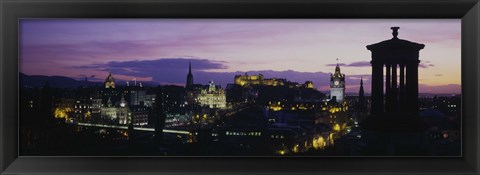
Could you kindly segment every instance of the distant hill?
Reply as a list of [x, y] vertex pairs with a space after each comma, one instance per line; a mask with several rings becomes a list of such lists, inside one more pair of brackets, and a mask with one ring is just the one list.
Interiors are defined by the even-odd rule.
[[48, 80], [50, 86], [52, 87], [61, 88], [76, 88], [80, 86], [91, 86], [100, 85], [103, 83], [95, 82], [91, 82], [79, 81], [72, 78], [61, 76], [54, 76], [32, 75], [28, 75], [21, 73], [19, 75], [19, 82], [21, 87], [43, 87]]
[[[103, 86], [103, 82], [82, 81], [76, 80], [72, 78], [68, 77], [60, 76], [55, 76], [33, 75], [27, 75], [23, 73], [19, 73], [19, 82], [21, 87], [43, 87], [48, 80], [50, 86], [52, 87], [59, 88], [77, 88], [81, 86]], [[159, 83], [151, 82], [143, 82], [141, 83], [145, 86], [157, 86], [158, 84]], [[118, 86], [122, 86], [126, 85], [126, 81], [116, 81], [116, 85]]]

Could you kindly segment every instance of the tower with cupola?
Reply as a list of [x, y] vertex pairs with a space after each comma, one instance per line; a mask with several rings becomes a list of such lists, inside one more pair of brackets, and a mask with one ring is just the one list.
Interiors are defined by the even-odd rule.
[[104, 83], [105, 87], [105, 88], [109, 89], [107, 88], [113, 88], [111, 89], [115, 88], [115, 81], [111, 73], [110, 72]]

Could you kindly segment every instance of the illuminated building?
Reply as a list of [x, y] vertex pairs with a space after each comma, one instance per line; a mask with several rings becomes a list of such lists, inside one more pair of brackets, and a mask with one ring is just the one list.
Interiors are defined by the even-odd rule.
[[64, 118], [66, 122], [72, 122], [76, 121], [81, 122], [91, 122], [91, 119], [100, 116], [100, 108], [102, 105], [102, 100], [100, 96], [101, 95], [96, 92], [100, 92], [94, 88], [90, 88], [80, 87], [75, 93], [73, 98], [62, 98], [57, 101], [54, 111], [56, 118]]
[[283, 109], [284, 107], [285, 109], [285, 102], [283, 101], [269, 101], [269, 104], [267, 106], [268, 109], [274, 111], [279, 111]]
[[269, 79], [265, 79], [263, 75], [262, 74], [254, 75], [248, 75], [246, 72], [245, 75], [235, 75], [234, 82], [236, 84], [242, 86], [262, 85], [271, 86], [283, 86], [287, 83], [286, 79], [273, 78]]
[[286, 83], [286, 79], [282, 79], [273, 78], [269, 79], [264, 79], [262, 85], [273, 86], [284, 86]]
[[267, 142], [265, 143], [269, 148], [270, 149], [276, 153], [274, 154], [282, 155], [289, 154], [295, 147], [299, 147], [298, 143], [303, 141], [304, 139], [305, 138], [301, 135], [306, 131], [300, 127], [280, 126], [282, 127], [270, 127], [263, 133], [266, 137]]
[[102, 101], [102, 99], [100, 98], [92, 98], [91, 101], [90, 111], [91, 113], [91, 117], [93, 117], [97, 118], [101, 116], [101, 107], [103, 106]]
[[67, 99], [61, 98], [63, 99], [60, 99], [56, 106], [54, 110], [54, 117], [57, 118], [62, 118], [66, 121], [70, 120], [73, 116], [72, 114], [74, 111], [78, 110], [73, 107], [75, 106], [74, 99]]
[[103, 107], [101, 107], [101, 116], [111, 120], [116, 120], [118, 118], [117, 115], [117, 110], [112, 104], [111, 99], [108, 99], [107, 106]]
[[331, 74], [330, 87], [330, 93], [331, 99], [335, 99], [337, 101], [335, 102], [341, 103], [344, 101], [345, 93], [345, 74], [342, 74], [339, 66], [337, 62], [337, 65], [335, 69], [335, 73], [333, 74]]
[[110, 72], [106, 79], [104, 84], [105, 86], [105, 88], [115, 88], [115, 81], [112, 75], [111, 74]]
[[306, 88], [313, 89], [314, 87], [313, 82], [311, 81], [306, 81], [303, 86]]
[[82, 121], [87, 121], [90, 119], [91, 115], [90, 109], [91, 107], [91, 103], [89, 100], [85, 99], [78, 99], [75, 101], [74, 110], [74, 115], [75, 119]]
[[109, 100], [115, 104], [120, 100], [121, 96], [120, 97], [121, 93], [116, 89], [103, 89], [102, 91], [101, 89], [102, 97], [102, 102], [103, 104], [107, 104]]
[[166, 115], [165, 126], [168, 127], [173, 127], [185, 125], [190, 121], [191, 121], [191, 117], [192, 116], [188, 115], [172, 114], [168, 114]]
[[118, 106], [114, 106], [109, 98], [106, 107], [102, 107], [100, 108], [101, 116], [106, 119], [118, 122], [118, 124], [128, 124], [131, 118], [132, 113], [131, 112], [127, 105], [127, 103], [123, 97], [122, 95], [122, 98]]
[[149, 109], [150, 109], [149, 107], [141, 106], [129, 106], [129, 108], [131, 111], [131, 116], [133, 124], [133, 125], [140, 126], [147, 125], [148, 123], [148, 119]]
[[191, 70], [191, 63], [189, 63], [189, 71], [187, 76], [186, 87], [185, 85], [186, 89], [191, 89], [193, 85], [193, 76]]
[[256, 75], [247, 75], [247, 73], [244, 74], [246, 75], [235, 75], [235, 76], [234, 80], [235, 84], [242, 86], [254, 85], [258, 85], [263, 84], [263, 80], [264, 78], [262, 74]]
[[108, 100], [110, 100], [114, 103], [117, 103], [120, 99], [121, 90], [115, 88], [115, 81], [111, 73], [107, 76], [107, 77], [104, 83], [105, 86], [104, 87], [100, 92], [102, 97], [102, 103], [105, 104], [106, 104]]
[[131, 114], [129, 108], [127, 107], [127, 103], [122, 95], [122, 98], [120, 102], [120, 108], [118, 108], [118, 112], [119, 122], [121, 124], [129, 124], [129, 120], [131, 119]]
[[210, 108], [225, 108], [226, 106], [226, 95], [224, 90], [220, 88], [217, 88], [213, 81], [210, 81], [208, 87], [201, 90], [196, 99], [199, 104], [203, 106], [207, 106]]
[[129, 91], [130, 97], [130, 105], [140, 105], [141, 102], [142, 104], [145, 98], [146, 92], [147, 91], [142, 90], [131, 90]]
[[130, 105], [140, 105], [148, 107], [152, 107], [155, 102], [156, 95], [154, 94], [147, 94], [145, 90], [131, 90], [130, 92], [129, 90], [130, 98]]
[[232, 127], [227, 129], [218, 131], [216, 132], [212, 132], [211, 135], [213, 139], [218, 139], [222, 142], [227, 144], [230, 148], [234, 149], [251, 150], [257, 148], [261, 145], [265, 144], [264, 140], [265, 136], [265, 134], [262, 130], [254, 128], [240, 128]]

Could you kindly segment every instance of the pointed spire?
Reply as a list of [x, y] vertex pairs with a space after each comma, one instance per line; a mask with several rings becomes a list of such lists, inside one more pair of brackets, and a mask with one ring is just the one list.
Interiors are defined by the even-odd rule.
[[193, 83], [193, 76], [191, 70], [191, 61], [189, 61], [189, 71], [187, 75], [186, 88], [189, 89], [192, 87]]
[[189, 74], [191, 74], [191, 61], [189, 61]]
[[336, 58], [337, 64], [335, 69], [335, 73], [340, 73], [340, 69], [338, 61], [338, 58]]
[[366, 105], [364, 92], [363, 81], [363, 77], [361, 77], [360, 85], [359, 94], [358, 102], [358, 106], [357, 106], [360, 112], [362, 112], [366, 111]]
[[126, 103], [127, 103], [124, 97], [124, 96], [123, 92], [121, 98], [120, 102], [120, 106], [122, 107], [126, 107]]
[[215, 85], [213, 80], [212, 80], [210, 81], [209, 82], [209, 87], [208, 92], [212, 92], [216, 91], [216, 85]]
[[110, 97], [108, 97], [107, 106], [110, 107], [112, 106], [112, 102]]
[[360, 98], [364, 98], [364, 92], [363, 81], [363, 77], [361, 77], [360, 85], [359, 94]]

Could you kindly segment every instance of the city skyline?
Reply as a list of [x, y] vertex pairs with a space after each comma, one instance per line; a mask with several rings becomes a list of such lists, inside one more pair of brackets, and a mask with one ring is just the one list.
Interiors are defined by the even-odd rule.
[[[275, 20], [160, 20], [161, 22], [149, 20], [94, 20], [50, 21], [38, 21], [43, 27], [22, 23], [21, 43], [19, 110], [20, 146], [20, 155], [33, 156], [58, 155], [171, 156], [461, 156], [461, 113], [460, 74], [459, 59], [450, 59], [460, 56], [459, 38], [454, 21], [396, 21], [388, 26], [377, 26], [387, 21]], [[36, 71], [44, 75], [52, 74], [57, 76], [29, 76]], [[381, 33], [392, 34], [380, 39], [373, 36]], [[367, 59], [360, 47], [369, 52]], [[402, 32], [411, 34], [402, 38]]]
[[337, 63], [334, 59], [339, 58], [338, 63], [346, 75], [346, 92], [358, 92], [361, 77], [363, 77], [366, 94], [370, 92], [370, 54], [365, 46], [376, 41], [383, 41], [391, 38], [390, 26], [398, 25], [402, 27], [399, 33], [399, 38], [425, 43], [427, 47], [421, 51], [419, 75], [420, 93], [460, 93], [460, 20], [240, 20], [190, 20], [186, 19], [142, 20], [52, 20], [21, 20], [20, 25], [20, 72], [32, 75], [61, 75], [78, 79], [95, 75], [96, 81], [103, 81], [110, 71], [117, 79], [129, 81], [135, 78], [139, 81], [152, 81], [163, 84], [184, 85], [188, 69], [188, 63], [192, 61], [192, 69], [195, 83], [204, 84], [211, 80], [223, 86], [227, 83], [232, 83], [235, 74], [262, 74], [266, 77], [285, 78], [292, 81], [302, 83], [308, 80], [313, 81], [316, 89], [323, 91], [328, 90], [329, 77]]

